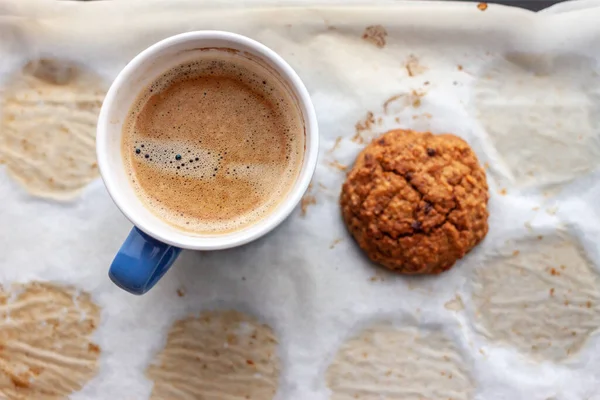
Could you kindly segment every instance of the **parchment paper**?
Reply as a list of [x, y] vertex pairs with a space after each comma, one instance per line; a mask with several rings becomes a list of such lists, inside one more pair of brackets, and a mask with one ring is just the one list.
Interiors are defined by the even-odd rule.
[[[4, 293], [0, 339], [16, 329], [10, 351], [29, 352], [55, 368], [59, 382], [77, 368], [77, 352], [67, 361], [46, 350], [41, 339], [25, 339], [22, 322], [37, 318], [41, 330], [46, 317], [33, 312], [14, 317], [15, 308], [58, 303], [51, 289], [45, 297], [36, 297], [31, 281], [73, 287], [64, 303], [65, 316], [83, 302], [97, 304], [97, 327], [90, 305], [79, 319], [94, 328], [92, 334], [72, 324], [46, 348], [58, 348], [79, 335], [98, 357], [96, 373], [72, 375], [82, 382], [70, 396], [74, 399], [148, 399], [158, 376], [184, 386], [197, 384], [194, 373], [205, 378], [201, 363], [190, 369], [186, 355], [202, 344], [185, 346], [187, 340], [221, 337], [209, 310], [237, 310], [244, 313], [218, 317], [244, 327], [255, 319], [266, 325], [256, 329], [269, 354], [264, 371], [235, 380], [251, 386], [252, 377], [265, 384], [275, 381], [275, 399], [441, 399], [589, 399], [600, 400], [600, 343], [596, 332], [600, 324], [599, 233], [600, 163], [600, 10], [594, 2], [537, 14], [518, 9], [482, 4], [381, 2], [368, 5], [323, 3], [234, 3], [175, 1], [54, 2], [0, 1], [0, 78], [7, 88], [26, 62], [42, 59], [73, 63], [100, 76], [106, 85], [137, 52], [168, 35], [199, 29], [229, 30], [257, 39], [281, 54], [297, 71], [309, 89], [318, 114], [321, 137], [320, 161], [311, 188], [301, 207], [277, 230], [259, 241], [237, 249], [209, 253], [185, 252], [158, 286], [143, 297], [133, 297], [115, 287], [107, 278], [107, 268], [131, 226], [112, 202], [98, 178], [65, 202], [32, 196], [24, 185], [0, 168], [0, 279]], [[458, 134], [470, 143], [487, 170], [490, 189], [490, 231], [485, 241], [447, 273], [435, 277], [409, 278], [389, 273], [367, 261], [344, 228], [338, 208], [338, 196], [347, 168], [367, 141], [389, 129], [398, 127]], [[0, 389], [9, 399], [9, 385], [27, 398], [27, 385], [37, 385], [35, 372], [21, 383], [10, 358], [0, 352]], [[198, 314], [208, 328], [193, 327], [191, 338], [177, 339], [191, 322], [173, 323]], [[205, 398], [245, 398], [226, 395], [227, 381], [204, 379], [220, 383]], [[164, 374], [146, 371], [159, 360], [172, 362]], [[181, 351], [163, 352], [164, 347], [180, 340]], [[58, 123], [47, 115], [39, 128]], [[243, 358], [247, 344], [236, 346]], [[254, 398], [271, 398], [266, 391]]]

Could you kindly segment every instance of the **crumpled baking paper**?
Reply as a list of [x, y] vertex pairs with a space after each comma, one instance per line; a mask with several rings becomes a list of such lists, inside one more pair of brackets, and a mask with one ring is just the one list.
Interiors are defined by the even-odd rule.
[[[144, 373], [164, 348], [173, 322], [211, 310], [234, 309], [257, 318], [273, 330], [278, 349], [276, 399], [380, 399], [600, 399], [600, 350], [597, 332], [600, 322], [599, 234], [600, 160], [600, 9], [596, 0], [560, 5], [538, 14], [496, 5], [445, 2], [307, 3], [200, 3], [189, 0], [164, 1], [61, 2], [0, 1], [0, 79], [6, 87], [25, 64], [37, 60], [71, 63], [98, 75], [107, 85], [135, 54], [164, 37], [191, 30], [214, 29], [241, 33], [266, 44], [287, 60], [305, 81], [317, 111], [321, 136], [320, 160], [312, 185], [301, 206], [273, 233], [245, 247], [217, 252], [185, 252], [164, 279], [147, 295], [136, 298], [118, 289], [107, 278], [107, 268], [131, 226], [111, 201], [99, 178], [65, 202], [32, 196], [24, 185], [0, 167], [0, 284], [17, 299], [13, 286], [38, 281], [71, 286], [90, 295], [100, 309], [100, 320], [91, 338], [99, 349], [97, 373], [78, 387], [71, 399], [150, 398], [155, 374]], [[490, 190], [490, 230], [486, 240], [444, 275], [426, 277], [405, 277], [392, 274], [366, 260], [347, 232], [340, 217], [338, 198], [342, 182], [357, 153], [374, 137], [394, 127], [455, 134], [469, 142], [487, 171]], [[15, 323], [9, 311], [0, 327]], [[168, 376], [177, 381], [177, 361]]]

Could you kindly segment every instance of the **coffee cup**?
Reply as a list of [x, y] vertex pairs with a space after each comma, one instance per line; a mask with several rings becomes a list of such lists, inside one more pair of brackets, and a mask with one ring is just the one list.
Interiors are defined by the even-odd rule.
[[[115, 79], [108, 92], [102, 106], [97, 125], [96, 147], [99, 170], [109, 194], [122, 213], [132, 222], [134, 226], [110, 266], [109, 277], [118, 286], [131, 293], [140, 295], [152, 288], [171, 266], [183, 249], [204, 251], [225, 249], [244, 245], [263, 236], [281, 223], [299, 203], [311, 180], [317, 163], [319, 135], [316, 115], [308, 91], [294, 70], [276, 53], [259, 42], [234, 33], [215, 31], [195, 31], [181, 34], [162, 40], [143, 51], [127, 64]], [[304, 142], [298, 171], [288, 191], [282, 193], [277, 205], [263, 217], [240, 229], [217, 234], [209, 233], [194, 233], [169, 223], [152, 211], [136, 193], [124, 162], [123, 129], [132, 106], [141, 92], [160, 76], [170, 69], [201, 56], [208, 49], [214, 54], [223, 51], [223, 57], [238, 53], [249, 57], [262, 64], [273, 78], [284, 83], [289, 90], [302, 121], [304, 133]]]

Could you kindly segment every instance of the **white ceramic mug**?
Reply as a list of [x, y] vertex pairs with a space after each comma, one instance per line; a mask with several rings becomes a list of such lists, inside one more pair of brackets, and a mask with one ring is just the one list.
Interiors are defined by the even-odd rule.
[[[308, 91], [294, 70], [276, 53], [260, 43], [238, 34], [216, 31], [197, 31], [177, 35], [158, 42], [136, 56], [119, 74], [111, 86], [102, 105], [97, 127], [96, 146], [99, 169], [110, 196], [126, 217], [133, 223], [134, 227], [114, 259], [109, 272], [110, 278], [120, 287], [134, 294], [144, 294], [161, 278], [177, 257], [182, 249], [199, 250], [216, 250], [240, 246], [261, 237], [279, 225], [295, 208], [308, 187], [317, 163], [319, 135], [316, 115]], [[293, 187], [272, 213], [249, 227], [241, 230], [225, 234], [200, 236], [186, 232], [166, 223], [144, 206], [129, 183], [122, 156], [122, 127], [131, 106], [143, 89], [170, 68], [199, 57], [199, 53], [206, 48], [235, 50], [247, 54], [267, 65], [270, 73], [276, 74], [285, 82], [292, 93], [302, 114], [305, 130], [305, 149], [301, 171]]]

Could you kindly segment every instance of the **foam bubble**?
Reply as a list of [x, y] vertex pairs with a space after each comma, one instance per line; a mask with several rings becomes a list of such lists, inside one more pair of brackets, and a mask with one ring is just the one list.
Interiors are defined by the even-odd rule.
[[293, 185], [301, 169], [305, 137], [303, 123], [299, 111], [286, 86], [273, 77], [261, 66], [251, 60], [216, 51], [206, 53], [202, 59], [176, 66], [149, 85], [132, 107], [123, 129], [123, 152], [125, 165], [136, 193], [149, 208], [165, 221], [180, 228], [199, 234], [228, 232], [248, 226], [265, 217], [277, 206]]

